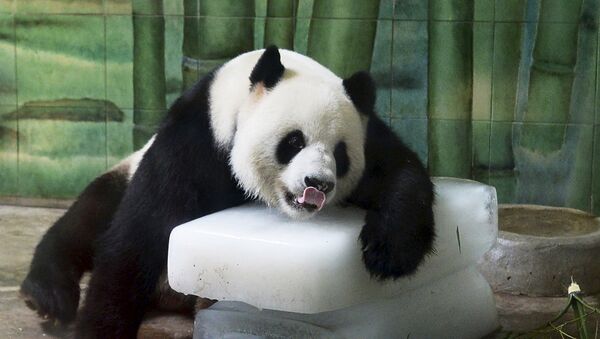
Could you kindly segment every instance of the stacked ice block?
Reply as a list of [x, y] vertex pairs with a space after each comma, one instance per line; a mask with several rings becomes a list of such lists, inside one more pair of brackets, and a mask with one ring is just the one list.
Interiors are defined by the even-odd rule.
[[325, 337], [380, 338], [401, 337], [422, 338], [445, 337], [478, 338], [492, 331], [498, 326], [492, 293], [487, 283], [475, 269], [476, 262], [495, 242], [497, 234], [497, 206], [495, 188], [467, 180], [439, 178], [434, 181], [436, 188], [435, 218], [437, 235], [434, 254], [430, 256], [416, 274], [410, 277], [384, 283], [371, 279], [362, 264], [360, 247], [357, 238], [363, 223], [364, 211], [352, 208], [328, 208], [309, 220], [291, 220], [275, 211], [259, 205], [247, 205], [213, 214], [187, 223], [174, 229], [170, 237], [168, 268], [169, 283], [173, 289], [186, 294], [192, 294], [223, 301], [197, 313], [195, 337], [207, 338], [235, 336], [286, 337]]

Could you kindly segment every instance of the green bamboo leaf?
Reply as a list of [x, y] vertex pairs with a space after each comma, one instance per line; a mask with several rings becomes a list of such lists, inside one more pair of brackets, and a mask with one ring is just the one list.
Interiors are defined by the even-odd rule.
[[582, 305], [575, 299], [573, 299], [572, 303], [572, 307], [574, 311], [577, 320], [576, 322], [578, 330], [580, 336], [578, 337], [581, 339], [588, 339], [589, 337], [586, 324], [586, 314], [583, 305]]

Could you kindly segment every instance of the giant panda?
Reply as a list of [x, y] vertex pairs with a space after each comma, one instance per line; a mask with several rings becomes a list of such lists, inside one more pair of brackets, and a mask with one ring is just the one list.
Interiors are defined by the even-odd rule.
[[93, 269], [85, 301], [76, 321], [76, 336], [80, 338], [134, 338], [145, 311], [163, 296], [169, 234], [175, 226], [196, 218], [250, 201], [258, 200], [292, 218], [307, 218], [332, 204], [352, 204], [368, 210], [360, 236], [364, 265], [374, 279], [394, 279], [413, 273], [431, 249], [434, 236], [432, 205], [434, 199], [433, 186], [422, 163], [374, 113], [375, 85], [368, 73], [359, 72], [343, 80], [318, 63], [301, 54], [272, 47], [242, 54], [207, 75], [175, 101], [154, 137], [143, 148], [91, 182], [67, 211], [47, 232], [37, 247], [28, 274], [20, 288], [26, 303], [44, 317], [67, 323], [75, 319], [80, 295], [79, 282], [84, 272]]

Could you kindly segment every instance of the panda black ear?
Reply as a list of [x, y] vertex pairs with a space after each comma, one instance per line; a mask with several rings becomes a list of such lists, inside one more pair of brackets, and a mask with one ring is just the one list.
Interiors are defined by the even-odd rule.
[[359, 112], [368, 115], [374, 114], [374, 109], [376, 97], [376, 88], [375, 83], [369, 73], [362, 71], [353, 74], [353, 75], [348, 78], [343, 80], [343, 85], [347, 94]]
[[250, 77], [252, 87], [258, 83], [262, 83], [267, 88], [271, 88], [277, 84], [277, 83], [283, 75], [285, 69], [281, 62], [279, 50], [276, 45], [272, 45], [265, 49], [265, 50], [252, 71]]

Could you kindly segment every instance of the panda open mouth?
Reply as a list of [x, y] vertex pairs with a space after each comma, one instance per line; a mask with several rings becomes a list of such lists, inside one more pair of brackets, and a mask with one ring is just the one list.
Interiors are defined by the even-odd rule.
[[286, 200], [289, 205], [297, 209], [304, 210], [311, 212], [320, 210], [324, 206], [326, 199], [326, 194], [313, 187], [306, 187], [304, 190], [302, 195], [298, 197], [286, 190], [285, 193]]

